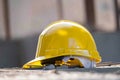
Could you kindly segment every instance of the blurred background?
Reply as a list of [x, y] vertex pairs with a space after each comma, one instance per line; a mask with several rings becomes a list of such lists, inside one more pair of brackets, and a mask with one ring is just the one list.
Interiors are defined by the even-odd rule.
[[109, 61], [116, 62], [120, 62], [120, 0], [0, 0], [0, 67], [20, 67], [25, 63], [30, 60], [34, 59], [37, 45], [38, 37], [39, 35], [48, 24], [55, 21], [63, 19], [71, 20], [80, 23], [80, 24], [85, 26], [92, 34], [94, 38], [99, 52], [102, 57], [102, 61], [105, 62], [111, 62]]

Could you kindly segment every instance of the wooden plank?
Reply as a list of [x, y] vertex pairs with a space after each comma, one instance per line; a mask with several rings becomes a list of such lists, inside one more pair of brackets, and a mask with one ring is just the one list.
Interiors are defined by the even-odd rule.
[[51, 0], [50, 2], [47, 0], [9, 0], [10, 14], [10, 20], [11, 34], [13, 39], [22, 38], [36, 34], [42, 33], [41, 32], [46, 26], [47, 25], [52, 22], [57, 20], [58, 18], [57, 7], [57, 3], [56, 5], [57, 1], [55, 0]]
[[116, 65], [120, 66], [120, 62], [101, 62], [103, 63], [99, 63], [98, 62], [97, 67], [110, 66], [108, 67]]
[[82, 0], [62, 0], [63, 4], [63, 18], [66, 19], [71, 20], [82, 23], [83, 25], [86, 21], [86, 17], [85, 8], [85, 3], [84, 2], [86, 1]]
[[96, 20], [95, 18], [96, 22], [96, 29], [99, 31], [112, 32], [116, 31], [117, 27], [116, 29], [117, 25], [116, 24], [116, 20], [115, 5], [114, 0], [94, 0], [95, 6], [95, 12]]

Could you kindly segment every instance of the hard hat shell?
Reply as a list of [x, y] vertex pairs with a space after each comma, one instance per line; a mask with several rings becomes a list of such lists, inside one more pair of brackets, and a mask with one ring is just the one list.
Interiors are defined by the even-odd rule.
[[[30, 68], [30, 65], [35, 65], [36, 66], [34, 67], [39, 66], [37, 67], [42, 66], [41, 61], [47, 59], [53, 58], [61, 56], [80, 56], [85, 57], [96, 62], [97, 63], [99, 63], [101, 60], [101, 58], [98, 51], [97, 50], [95, 42], [92, 36], [88, 30], [81, 25], [77, 23], [67, 20], [60, 20], [62, 21], [58, 21], [51, 24], [43, 31], [39, 37], [37, 49], [35, 59], [29, 62], [22, 67], [25, 68]], [[31, 66], [33, 67], [35, 66]]]

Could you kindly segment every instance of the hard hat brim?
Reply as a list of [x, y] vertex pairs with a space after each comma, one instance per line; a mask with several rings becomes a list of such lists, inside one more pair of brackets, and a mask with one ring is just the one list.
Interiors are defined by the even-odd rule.
[[30, 61], [25, 64], [24, 64], [22, 68], [26, 69], [33, 68], [42, 68], [43, 66], [41, 63], [42, 60], [47, 59], [44, 57], [40, 57], [36, 58]]
[[[87, 58], [84, 58], [84, 57], [77, 57], [77, 56], [65, 56], [64, 58], [62, 58], [63, 61], [66, 62], [66, 60], [67, 60], [67, 63], [70, 66], [69, 64], [70, 64], [69, 62], [68, 62], [69, 60], [67, 60], [69, 58], [70, 59], [70, 58], [73, 58], [80, 61], [78, 63], [75, 62], [74, 64], [71, 64], [71, 66], [74, 66], [74, 65], [80, 65], [80, 66], [83, 66], [84, 68], [92, 68], [95, 67], [95, 65], [96, 63], [93, 61]], [[43, 60], [49, 60], [49, 59], [45, 59], [45, 58], [39, 57], [39, 58], [34, 59], [24, 65], [23, 67], [24, 69], [43, 69], [46, 66], [42, 64]], [[50, 59], [51, 59], [51, 58]], [[56, 63], [55, 63], [56, 64]]]
[[[24, 64], [22, 68], [27, 69], [35, 69], [39, 68], [39, 69], [44, 67], [44, 65], [42, 63], [43, 59], [44, 60], [55, 58], [56, 57], [47, 58], [42, 56], [37, 58], [36, 58], [30, 61], [25, 64]], [[85, 57], [91, 60], [96, 61], [98, 60], [93, 60], [93, 59], [89, 57], [91, 56], [86, 56], [80, 55], [83, 57]], [[70, 56], [68, 55], [62, 55], [65, 56]], [[99, 59], [98, 62], [95, 63], [101, 62], [100, 61]], [[78, 56], [76, 55], [75, 55], [73, 56]]]

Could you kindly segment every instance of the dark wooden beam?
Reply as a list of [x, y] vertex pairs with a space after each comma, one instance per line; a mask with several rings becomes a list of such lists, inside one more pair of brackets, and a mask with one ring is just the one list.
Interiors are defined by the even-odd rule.
[[116, 23], [117, 31], [119, 31], [120, 30], [120, 26], [119, 22], [120, 14], [119, 16], [120, 12], [119, 11], [118, 0], [114, 0], [115, 7], [116, 19]]
[[5, 24], [5, 28], [6, 40], [10, 40], [11, 38], [10, 32], [10, 28], [9, 15], [9, 7], [8, 0], [3, 0], [4, 15]]
[[95, 18], [94, 5], [94, 0], [85, 0], [86, 10], [86, 20], [88, 21], [86, 21], [89, 26], [93, 29], [95, 27], [91, 27], [95, 25]]

